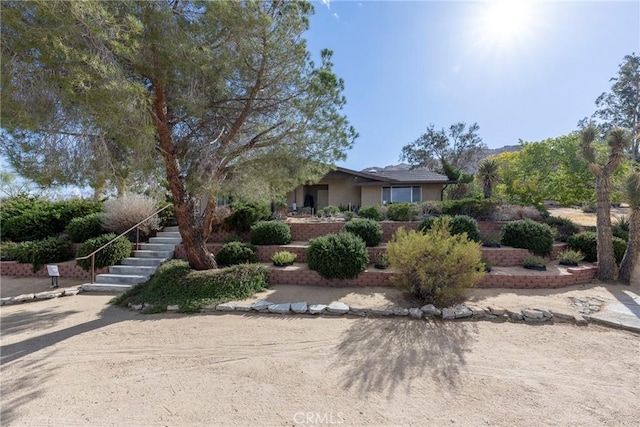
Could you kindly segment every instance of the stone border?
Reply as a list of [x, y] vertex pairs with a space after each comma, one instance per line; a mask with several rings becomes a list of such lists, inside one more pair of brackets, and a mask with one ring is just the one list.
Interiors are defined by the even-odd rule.
[[16, 304], [20, 303], [31, 302], [67, 296], [71, 296], [76, 295], [82, 291], [80, 287], [71, 287], [73, 288], [57, 289], [57, 288], [47, 291], [36, 293], [23, 294], [13, 297], [0, 298], [0, 306]]

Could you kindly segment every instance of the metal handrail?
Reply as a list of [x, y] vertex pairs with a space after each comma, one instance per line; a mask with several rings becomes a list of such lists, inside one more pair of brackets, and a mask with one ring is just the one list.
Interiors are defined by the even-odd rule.
[[153, 217], [169, 207], [173, 204], [168, 204], [154, 213], [150, 215], [110, 241], [86, 256], [75, 258], [76, 261], [81, 260], [87, 259], [91, 257], [91, 283], [93, 284], [95, 281], [95, 254], [99, 252], [104, 249], [110, 245], [116, 240], [128, 233], [134, 229], [136, 229], [136, 251], [139, 244], [139, 231], [138, 227]]

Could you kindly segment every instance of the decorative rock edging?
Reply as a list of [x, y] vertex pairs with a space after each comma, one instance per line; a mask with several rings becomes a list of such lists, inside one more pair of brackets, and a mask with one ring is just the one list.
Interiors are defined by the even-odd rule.
[[[248, 312], [287, 315], [303, 314], [309, 316], [321, 315], [334, 317], [346, 315], [351, 316], [376, 318], [393, 317], [408, 317], [412, 319], [456, 321], [465, 320], [477, 321], [482, 320], [498, 322], [512, 322], [532, 324], [547, 323], [570, 323], [580, 326], [586, 326], [589, 321], [594, 321], [589, 316], [575, 315], [542, 308], [526, 308], [519, 311], [513, 311], [498, 307], [483, 307], [462, 304], [447, 308], [441, 310], [430, 304], [421, 307], [388, 309], [384, 310], [359, 308], [351, 307], [339, 301], [335, 301], [328, 305], [322, 304], [307, 304], [307, 302], [283, 303], [274, 303], [267, 300], [258, 300], [252, 304], [246, 304], [231, 302], [202, 307], [201, 313], [222, 313], [227, 314], [235, 312], [244, 313]], [[141, 310], [152, 306], [147, 304], [129, 305], [130, 309]], [[174, 312], [180, 310], [178, 305], [169, 305], [166, 310]], [[635, 328], [622, 328], [639, 333]], [[622, 325], [616, 325], [619, 329]]]
[[51, 290], [38, 293], [32, 293], [24, 294], [13, 297], [6, 297], [0, 299], [0, 306], [37, 301], [47, 299], [51, 299], [66, 296], [72, 296], [77, 294], [81, 292], [80, 287], [73, 287], [75, 288], [57, 289]]

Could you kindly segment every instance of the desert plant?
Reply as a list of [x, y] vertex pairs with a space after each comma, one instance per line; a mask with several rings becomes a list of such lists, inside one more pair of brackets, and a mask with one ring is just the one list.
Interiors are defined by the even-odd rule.
[[225, 224], [236, 232], [246, 232], [250, 231], [252, 225], [256, 224], [259, 221], [265, 221], [271, 219], [271, 213], [268, 205], [264, 203], [252, 202], [247, 203], [243, 202], [236, 202], [231, 205], [231, 213], [223, 219], [224, 224]]
[[97, 237], [107, 232], [103, 226], [102, 218], [103, 214], [101, 213], [94, 213], [81, 217], [72, 219], [66, 227], [65, 231], [74, 243], [82, 243], [89, 239]]
[[418, 228], [424, 232], [432, 228], [435, 222], [442, 221], [446, 218], [452, 235], [456, 235], [466, 233], [469, 239], [477, 242], [480, 241], [480, 234], [476, 220], [466, 215], [458, 215], [451, 217], [445, 215], [445, 216], [437, 218], [438, 217], [427, 217], [420, 222]]
[[629, 235], [630, 223], [628, 216], [623, 215], [622, 216], [616, 217], [614, 223], [613, 221], [612, 228], [613, 236], [618, 237], [626, 241], [630, 240], [629, 239]]
[[359, 273], [365, 270], [369, 261], [368, 254], [364, 241], [359, 237], [351, 233], [342, 232], [337, 234], [329, 234], [311, 240], [309, 245], [307, 258], [309, 269], [316, 271], [323, 277], [329, 279], [349, 279], [357, 277]]
[[546, 263], [544, 259], [538, 256], [525, 256], [523, 259], [523, 267], [527, 268], [531, 268], [542, 269], [544, 266], [546, 269]]
[[385, 218], [379, 206], [370, 205], [361, 207], [358, 211], [358, 215], [362, 218], [370, 219], [376, 221], [381, 221]]
[[228, 266], [239, 264], [256, 262], [256, 255], [253, 247], [240, 242], [230, 242], [223, 245], [216, 255], [216, 259], [219, 265]]
[[175, 209], [173, 203], [169, 201], [160, 203], [157, 207], [157, 211], [158, 210], [168, 205], [169, 206], [158, 214], [159, 218], [160, 226], [162, 228], [170, 226], [178, 226], [177, 220], [175, 216]]
[[442, 203], [442, 213], [448, 215], [466, 215], [476, 219], [477, 220], [483, 220], [490, 219], [496, 211], [499, 202], [493, 199], [482, 199], [464, 198], [466, 199], [452, 200], [448, 200]]
[[551, 229], [548, 225], [535, 222], [527, 219], [509, 222], [504, 226], [502, 234], [502, 244], [511, 247], [528, 249], [536, 255], [544, 256], [550, 254], [553, 247], [553, 233]]
[[105, 229], [120, 234], [124, 232], [146, 218], [150, 216], [152, 217], [139, 226], [139, 231], [144, 235], [148, 235], [154, 230], [160, 229], [160, 220], [157, 214], [153, 214], [158, 210], [156, 201], [148, 197], [135, 194], [128, 194], [121, 197], [105, 201], [103, 207], [103, 224]]
[[297, 255], [288, 251], [280, 251], [275, 253], [271, 258], [274, 264], [274, 265], [278, 266], [289, 265], [293, 263], [297, 257]]
[[500, 247], [501, 235], [501, 233], [481, 233], [480, 236], [480, 242], [481, 240], [483, 246], [490, 247]]
[[572, 235], [577, 233], [580, 231], [579, 226], [569, 219], [560, 217], [550, 216], [545, 219], [545, 223], [551, 227], [555, 231], [555, 235], [557, 240], [562, 242], [566, 242], [568, 238]]
[[481, 259], [483, 270], [481, 271], [487, 272], [487, 273], [492, 271], [493, 263], [488, 259], [484, 257], [482, 257]]
[[374, 267], [378, 269], [387, 269], [389, 266], [389, 262], [388, 257], [385, 253], [381, 253], [383, 254], [378, 255], [374, 264]]
[[569, 265], [576, 265], [585, 258], [583, 254], [579, 251], [570, 250], [566, 250], [558, 254], [558, 259], [560, 264]]
[[412, 208], [411, 204], [407, 203], [392, 203], [387, 206], [387, 215], [388, 219], [395, 221], [414, 221], [416, 213]]
[[584, 204], [581, 209], [584, 213], [596, 213], [597, 211], [597, 207], [595, 204], [591, 203], [586, 203], [588, 204]]
[[32, 270], [35, 274], [44, 265], [48, 263], [53, 263], [66, 261], [71, 258], [71, 245], [69, 241], [64, 239], [53, 237], [37, 241], [30, 241], [18, 243], [9, 248], [9, 256], [21, 263], [27, 263], [32, 264]]
[[390, 264], [396, 273], [393, 279], [397, 284], [406, 288], [421, 300], [440, 306], [448, 306], [464, 300], [467, 289], [478, 284], [484, 275], [484, 267], [481, 260], [482, 256], [479, 244], [471, 241], [461, 235], [450, 235], [448, 221], [445, 217], [443, 221], [438, 221], [424, 234], [417, 231], [400, 228], [389, 243], [387, 249]]
[[[573, 235], [568, 239], [567, 244], [568, 248], [572, 250], [579, 251], [584, 255], [584, 260], [588, 262], [597, 262], [597, 232], [587, 231]], [[614, 259], [616, 263], [620, 263], [623, 257], [627, 245], [625, 241], [617, 237], [613, 237], [612, 240], [614, 252]]]
[[361, 219], [354, 219], [346, 223], [341, 231], [349, 232], [354, 234], [362, 239], [367, 247], [371, 247], [379, 245], [382, 239], [382, 235], [383, 233], [382, 228], [379, 223], [371, 219], [359, 218]]
[[281, 221], [261, 221], [251, 226], [251, 243], [255, 245], [285, 245], [291, 243], [291, 231], [289, 225]]
[[341, 212], [339, 207], [331, 205], [329, 205], [317, 211], [317, 216], [320, 217], [331, 217], [336, 215], [340, 213]]
[[[97, 269], [117, 264], [124, 258], [130, 256], [132, 249], [132, 245], [124, 236], [117, 239], [107, 247], [95, 254], [95, 268]], [[117, 237], [115, 233], [109, 233], [98, 237], [87, 240], [83, 245], [79, 247], [76, 253], [76, 258], [80, 258], [88, 255], [98, 249], [112, 240]], [[76, 261], [79, 266], [88, 272], [91, 268], [91, 258]]]
[[494, 186], [498, 183], [499, 179], [498, 171], [499, 169], [499, 164], [497, 160], [491, 158], [487, 158], [482, 161], [479, 166], [478, 171], [478, 177], [483, 188], [484, 198], [489, 200], [492, 196]]

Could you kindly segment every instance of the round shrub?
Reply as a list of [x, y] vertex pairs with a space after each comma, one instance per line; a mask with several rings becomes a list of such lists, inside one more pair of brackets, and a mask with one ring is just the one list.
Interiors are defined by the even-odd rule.
[[66, 234], [68, 234], [74, 243], [82, 243], [89, 239], [105, 234], [106, 232], [102, 224], [102, 213], [94, 213], [81, 217], [72, 219], [67, 226], [65, 230]]
[[[120, 237], [108, 246], [95, 254], [95, 268], [97, 269], [118, 264], [124, 258], [130, 256], [132, 250], [132, 246], [128, 239], [124, 237]], [[76, 259], [88, 255], [114, 239], [117, 235], [113, 233], [109, 233], [98, 237], [87, 240], [76, 252]], [[87, 271], [91, 270], [91, 258], [80, 260], [76, 262], [80, 267]]]
[[246, 232], [250, 231], [252, 225], [258, 222], [271, 219], [271, 214], [268, 204], [253, 202], [249, 203], [237, 202], [231, 205], [231, 212], [224, 220], [224, 224], [237, 232]]
[[285, 245], [290, 243], [292, 237], [290, 227], [285, 223], [281, 221], [260, 221], [251, 227], [251, 243], [255, 245]]
[[566, 242], [569, 237], [579, 232], [579, 226], [569, 219], [560, 217], [550, 216], [545, 219], [545, 223], [552, 227], [555, 231], [557, 241]]
[[376, 221], [381, 221], [385, 218], [379, 206], [369, 205], [371, 206], [364, 206], [359, 209], [358, 215], [362, 218], [370, 219]]
[[[449, 226], [451, 235], [459, 235], [463, 233], [467, 233], [467, 237], [471, 240], [477, 242], [481, 240], [479, 229], [476, 220], [466, 215], [457, 215], [453, 217], [444, 216], [449, 218]], [[434, 223], [439, 218], [431, 216], [424, 219], [419, 223], [419, 230], [423, 232], [423, 233], [431, 229]]]
[[415, 217], [416, 212], [412, 208], [412, 206], [408, 203], [394, 203], [387, 206], [387, 216], [390, 220], [397, 221], [412, 221]]
[[29, 241], [16, 244], [9, 248], [10, 256], [19, 262], [32, 264], [34, 274], [43, 266], [48, 263], [53, 263], [66, 261], [70, 259], [71, 255], [71, 246], [70, 241], [54, 237], [50, 237], [39, 241]]
[[139, 226], [140, 233], [147, 236], [151, 231], [160, 229], [160, 220], [158, 216], [153, 214], [158, 210], [156, 201], [148, 197], [135, 194], [128, 194], [124, 196], [114, 199], [107, 200], [103, 206], [104, 213], [103, 218], [103, 222], [105, 229], [120, 234], [124, 232], [149, 216], [151, 217]]
[[523, 219], [509, 222], [504, 226], [501, 244], [508, 246], [527, 249], [536, 255], [544, 256], [550, 254], [552, 250], [554, 241], [553, 232], [547, 224], [538, 223], [529, 219]]
[[234, 241], [224, 244], [220, 250], [216, 255], [216, 259], [219, 265], [228, 266], [246, 263], [251, 263], [256, 262], [256, 256], [254, 248], [241, 242]]
[[433, 225], [438, 218], [439, 217], [433, 216], [429, 216], [427, 217], [426, 217], [420, 222], [418, 226], [418, 230], [424, 233], [432, 228]]
[[316, 271], [323, 277], [329, 279], [349, 279], [357, 277], [359, 273], [365, 270], [369, 261], [368, 252], [364, 243], [361, 238], [351, 233], [342, 232], [337, 234], [329, 234], [311, 240], [308, 249], [308, 265], [309, 269]]
[[354, 234], [362, 239], [367, 247], [371, 247], [379, 245], [382, 239], [382, 235], [383, 233], [382, 228], [379, 223], [371, 219], [359, 218], [361, 219], [354, 219], [346, 223], [343, 228], [342, 231]]
[[317, 216], [320, 217], [327, 217], [336, 215], [340, 213], [341, 212], [339, 207], [331, 205], [329, 205], [317, 211]]
[[[571, 235], [567, 241], [567, 245], [569, 249], [582, 252], [585, 261], [590, 262], [597, 262], [597, 232], [588, 231]], [[622, 239], [617, 237], [613, 237], [614, 255], [615, 259], [618, 264], [622, 261], [627, 243]]]

